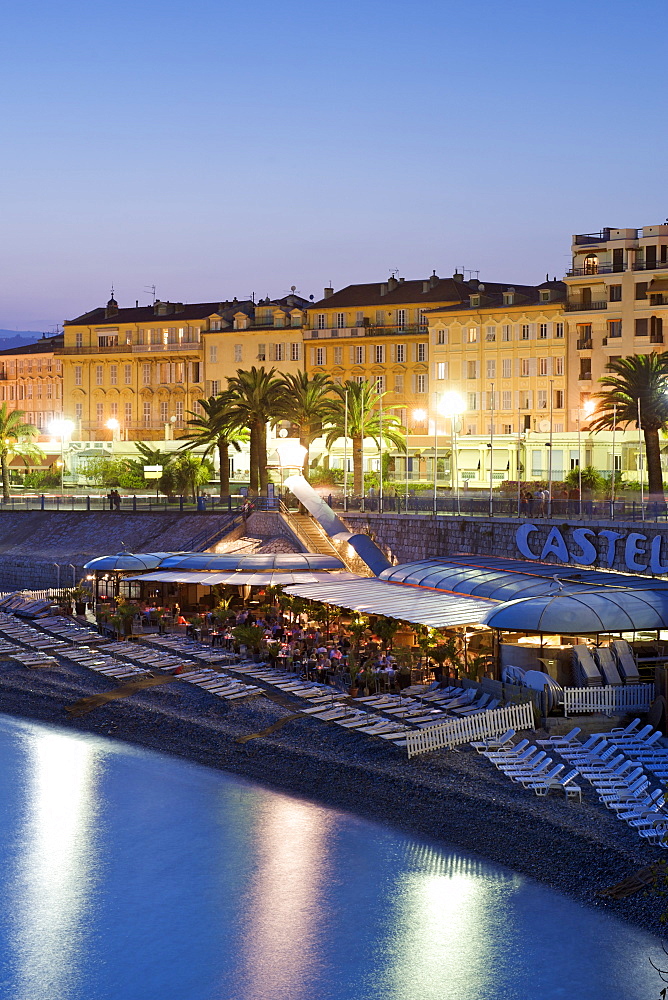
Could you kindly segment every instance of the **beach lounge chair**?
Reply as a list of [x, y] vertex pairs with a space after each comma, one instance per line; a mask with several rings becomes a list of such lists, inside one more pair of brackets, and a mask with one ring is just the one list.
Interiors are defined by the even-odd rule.
[[574, 779], [579, 775], [577, 769], [573, 769], [565, 775], [552, 778], [548, 776], [546, 780], [532, 783], [528, 786], [539, 796], [547, 796], [550, 790], [555, 789], [562, 789], [567, 799], [577, 799], [581, 801], [582, 794], [581, 787], [573, 784]]
[[549, 746], [560, 752], [560, 748], [566, 748], [570, 746], [581, 746], [577, 739], [578, 736], [581, 731], [581, 727], [574, 727], [570, 732], [564, 735], [554, 736], [544, 740], [537, 740], [539, 746]]
[[582, 644], [572, 646], [572, 655], [574, 672], [578, 682], [578, 686], [588, 687], [593, 686], [598, 686], [602, 684], [602, 679], [601, 674], [590, 650], [587, 646]]
[[532, 787], [539, 781], [549, 782], [559, 776], [564, 769], [565, 765], [561, 764], [555, 764], [552, 769], [543, 774], [542, 778], [538, 779], [533, 777], [520, 778], [518, 782], [526, 788]]
[[493, 749], [486, 751], [481, 749], [480, 753], [487, 758], [493, 763], [497, 760], [508, 760], [519, 757], [530, 745], [528, 738], [524, 738], [514, 745], [506, 744], [497, 750]]
[[479, 754], [486, 750], [499, 750], [504, 747], [512, 744], [512, 740], [515, 735], [515, 730], [511, 728], [501, 736], [497, 737], [491, 737], [486, 740], [471, 743], [470, 746], [474, 748]]
[[626, 684], [639, 684], [640, 678], [634, 655], [631, 647], [626, 640], [616, 640], [611, 643], [610, 647], [615, 657], [618, 669], [623, 679]]
[[594, 653], [597, 664], [606, 684], [611, 685], [618, 685], [622, 684], [622, 679], [619, 673], [614, 655], [612, 651], [609, 647], [602, 646], [597, 648]]

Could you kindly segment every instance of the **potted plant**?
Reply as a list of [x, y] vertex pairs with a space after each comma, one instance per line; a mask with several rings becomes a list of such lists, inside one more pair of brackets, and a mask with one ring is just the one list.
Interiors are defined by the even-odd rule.
[[254, 658], [258, 659], [260, 653], [266, 646], [264, 638], [264, 629], [259, 626], [243, 624], [235, 627], [232, 631], [232, 634], [239, 644], [252, 651]]

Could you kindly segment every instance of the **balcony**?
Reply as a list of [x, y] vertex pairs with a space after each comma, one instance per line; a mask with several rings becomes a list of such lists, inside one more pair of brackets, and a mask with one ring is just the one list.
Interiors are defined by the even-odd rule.
[[577, 341], [577, 350], [592, 350], [592, 339], [582, 338]]
[[595, 267], [579, 268], [571, 268], [566, 273], [566, 277], [593, 277], [600, 274], [604, 274], [620, 272], [624, 270], [624, 266], [617, 264], [599, 264]]
[[633, 264], [632, 271], [643, 271], [645, 270], [650, 271], [668, 269], [668, 261], [657, 261], [653, 262], [641, 261], [637, 261]]
[[591, 371], [581, 371], [578, 377], [580, 381], [591, 381], [592, 377]]
[[565, 303], [565, 311], [568, 312], [604, 310], [608, 308], [608, 303], [606, 299], [601, 301], [593, 301], [586, 304], [578, 301]]
[[92, 345], [88, 347], [65, 347], [59, 350], [59, 355], [91, 355], [131, 353], [134, 346], [127, 344], [119, 344], [115, 346], [106, 346]]
[[181, 342], [150, 344], [136, 344], [126, 348], [126, 350], [130, 350], [134, 353], [177, 351], [202, 351], [202, 341], [188, 342]]

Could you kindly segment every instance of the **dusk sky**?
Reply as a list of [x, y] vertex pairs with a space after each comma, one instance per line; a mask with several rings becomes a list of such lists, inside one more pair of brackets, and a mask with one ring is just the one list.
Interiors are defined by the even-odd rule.
[[107, 301], [112, 283], [121, 306], [150, 301], [150, 285], [163, 300], [198, 301], [285, 294], [293, 284], [301, 294], [321, 297], [323, 285], [384, 280], [393, 267], [407, 278], [452, 274], [456, 267], [480, 270], [480, 279], [535, 283], [567, 269], [571, 233], [663, 223], [668, 207], [660, 193], [666, 186], [665, 2], [531, 3], [341, 0], [336, 4], [283, 0], [161, 2], [136, 0], [108, 4], [34, 2], [4, 8], [2, 33], [3, 123], [0, 327], [45, 330]]

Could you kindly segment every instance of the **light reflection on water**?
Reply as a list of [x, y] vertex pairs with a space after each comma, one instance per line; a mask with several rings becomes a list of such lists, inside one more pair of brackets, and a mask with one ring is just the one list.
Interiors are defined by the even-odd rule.
[[102, 740], [0, 717], [0, 894], [0, 997], [17, 1000], [363, 1000], [658, 1000], [661, 984], [646, 959], [661, 954], [657, 940], [484, 861], [431, 846], [331, 810], [259, 788], [225, 775]]

